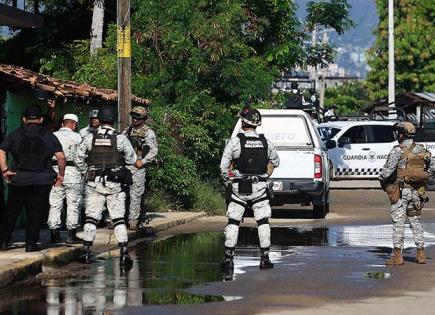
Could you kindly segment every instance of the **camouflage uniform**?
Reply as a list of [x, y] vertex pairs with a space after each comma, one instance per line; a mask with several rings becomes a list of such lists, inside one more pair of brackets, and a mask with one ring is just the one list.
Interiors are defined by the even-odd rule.
[[[411, 188], [401, 188], [401, 197], [398, 202], [391, 206], [391, 216], [393, 224], [393, 244], [394, 248], [403, 249], [404, 243], [405, 219], [408, 218], [414, 236], [414, 240], [417, 248], [424, 248], [424, 237], [419, 215], [408, 217], [406, 212], [407, 209], [411, 209], [421, 201], [417, 191]], [[390, 153], [378, 179], [382, 182], [388, 181], [386, 180], [395, 173], [397, 169], [404, 169], [406, 166], [406, 160], [401, 158], [403, 154], [403, 150], [399, 146], [395, 146]], [[411, 153], [419, 153], [424, 151], [426, 149], [421, 145], [415, 145], [415, 146]], [[409, 149], [414, 143], [413, 139], [406, 139], [401, 143]], [[431, 175], [435, 169], [434, 162], [432, 158], [428, 171]]]
[[85, 127], [81, 129], [80, 128], [79, 135], [83, 138], [84, 138], [88, 135], [92, 134], [94, 129], [94, 128], [89, 125]]
[[[82, 139], [79, 134], [73, 131], [69, 128], [64, 127], [53, 134], [59, 139], [66, 157], [67, 163], [65, 170], [65, 174], [63, 182], [61, 186], [52, 188], [49, 199], [50, 203], [50, 207], [48, 221], [48, 226], [53, 230], [61, 228], [61, 214], [65, 198], [67, 203], [67, 212], [66, 221], [67, 229], [70, 230], [76, 229], [79, 225], [80, 208], [82, 196], [82, 175], [73, 164], [77, 149]], [[54, 165], [54, 169], [58, 172], [58, 167]]]
[[[268, 183], [263, 180], [257, 183], [253, 183], [252, 194], [239, 194], [238, 188], [239, 186], [237, 182], [232, 184], [232, 194], [231, 198], [240, 202], [238, 203], [233, 201], [229, 203], [227, 211], [227, 216], [231, 222], [241, 222], [246, 207], [241, 205], [266, 196], [266, 191]], [[235, 137], [230, 140], [224, 150], [220, 165], [222, 176], [228, 181], [228, 173], [230, 169], [231, 162], [239, 158], [241, 154], [241, 142], [239, 138]], [[268, 220], [271, 216], [271, 209], [268, 198], [252, 205], [252, 209], [254, 213], [254, 217], [257, 222], [262, 222], [262, 220]], [[225, 247], [230, 248], [234, 248], [237, 243], [239, 228], [238, 224], [229, 224], [225, 227]], [[268, 223], [258, 225], [258, 232], [261, 248], [270, 248], [270, 227]], [[268, 151], [268, 159], [275, 167], [279, 167], [279, 158], [276, 150], [271, 142], [267, 139]], [[249, 131], [244, 133], [246, 137], [259, 137], [255, 131]], [[236, 178], [240, 178], [241, 174], [235, 169]], [[266, 178], [268, 174], [263, 174], [258, 177]]]
[[[106, 201], [109, 213], [115, 225], [114, 232], [119, 243], [126, 243], [128, 239], [126, 226], [124, 222], [126, 195], [122, 188], [121, 184], [116, 182], [107, 181], [107, 176], [97, 176], [94, 181], [88, 181], [86, 184], [86, 223], [84, 226], [84, 241], [91, 243], [93, 242], [96, 234], [96, 225], [101, 219], [102, 214]], [[75, 160], [78, 169], [83, 173], [92, 170], [92, 166], [88, 167], [86, 163], [86, 159], [92, 148], [93, 136], [92, 134], [85, 137], [78, 147], [77, 154]], [[133, 164], [136, 160], [136, 155], [130, 143], [125, 135], [120, 134], [116, 136], [117, 140], [117, 148], [124, 156], [125, 164]], [[113, 128], [106, 126], [98, 128], [98, 133], [105, 133], [112, 134], [117, 131]]]
[[132, 175], [133, 183], [130, 187], [129, 223], [131, 227], [136, 227], [141, 213], [141, 201], [145, 190], [146, 172], [145, 165], [154, 159], [158, 152], [158, 145], [154, 131], [144, 124], [136, 127], [132, 126], [128, 128], [123, 132], [127, 137], [139, 139], [139, 142], [149, 147], [149, 149], [144, 158], [142, 154], [142, 145], [134, 146], [138, 159], [143, 161], [144, 166], [139, 169], [136, 166], [132, 165], [127, 166]]

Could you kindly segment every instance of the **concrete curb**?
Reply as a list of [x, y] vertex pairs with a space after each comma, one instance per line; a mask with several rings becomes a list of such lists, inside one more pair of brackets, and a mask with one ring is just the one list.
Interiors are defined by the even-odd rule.
[[[20, 253], [16, 261], [4, 263], [3, 266], [0, 258], [0, 288], [3, 288], [16, 282], [24, 280], [39, 274], [44, 266], [55, 266], [59, 267], [67, 264], [77, 259], [80, 255], [83, 249], [83, 245], [79, 244], [75, 245], [59, 246], [45, 249], [34, 255], [39, 255], [33, 258], [29, 257], [22, 257], [26, 254]], [[173, 227], [191, 222], [207, 215], [205, 212], [191, 213], [174, 213], [162, 214], [163, 218], [157, 217], [142, 229], [137, 231], [128, 231], [129, 240], [133, 241], [148, 236], [157, 234], [158, 232], [166, 230]], [[94, 244], [97, 248], [103, 245], [103, 251], [110, 251], [107, 245], [111, 247], [117, 244], [116, 238], [111, 236], [113, 231], [104, 228], [97, 230], [97, 238]], [[164, 218], [165, 215], [174, 216], [174, 218]], [[98, 242], [98, 236], [101, 236]], [[109, 242], [106, 241], [108, 238]]]
[[42, 271], [42, 267], [43, 259], [36, 259], [26, 258], [28, 259], [23, 259], [19, 261], [8, 264], [4, 266], [0, 266], [0, 287], [5, 287], [18, 281], [21, 281], [38, 274]]

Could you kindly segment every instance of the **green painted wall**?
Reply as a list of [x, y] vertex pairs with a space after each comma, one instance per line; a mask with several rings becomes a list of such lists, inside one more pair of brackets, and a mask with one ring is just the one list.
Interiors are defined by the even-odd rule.
[[[35, 97], [19, 95], [7, 92], [5, 105], [6, 119], [6, 134], [8, 134], [22, 125], [22, 116], [26, 107], [35, 104], [39, 104], [44, 111], [48, 110], [47, 103], [36, 98]], [[55, 113], [56, 113], [55, 120], [57, 121], [61, 119], [65, 113], [73, 113], [79, 116], [79, 127], [81, 128], [85, 127], [88, 123], [88, 114], [91, 109], [96, 107], [87, 105], [72, 103], [65, 103], [57, 102]], [[17, 221], [17, 227], [24, 227], [26, 220], [24, 211], [22, 211]], [[7, 188], [6, 186], [5, 199], [7, 199]]]
[[[21, 120], [25, 108], [33, 104], [39, 104], [44, 111], [47, 110], [47, 103], [30, 96], [25, 96], [14, 94], [7, 92], [5, 107], [6, 115], [7, 113], [6, 126], [7, 126], [6, 133], [7, 134], [21, 126]], [[65, 113], [73, 113], [79, 116], [79, 127], [81, 128], [85, 127], [88, 123], [88, 113], [93, 107], [93, 106], [74, 103], [67, 103], [57, 102], [56, 107], [56, 121], [62, 118]]]

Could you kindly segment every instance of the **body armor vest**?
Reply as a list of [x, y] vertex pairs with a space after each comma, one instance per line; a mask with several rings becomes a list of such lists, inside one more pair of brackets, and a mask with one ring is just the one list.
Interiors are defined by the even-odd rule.
[[87, 164], [97, 169], [103, 169], [101, 170], [116, 168], [124, 165], [124, 159], [122, 154], [118, 151], [117, 146], [117, 135], [115, 132], [112, 134], [104, 133], [104, 134], [94, 131], [92, 143], [92, 147], [87, 159]]
[[405, 146], [401, 145], [400, 146], [403, 151], [401, 158], [401, 160], [405, 160], [405, 168], [399, 168], [397, 171], [397, 178], [401, 181], [412, 186], [419, 185], [425, 185], [429, 181], [430, 177], [429, 173], [426, 170], [427, 166], [426, 162], [430, 161], [430, 153], [425, 150], [425, 149], [418, 153], [414, 153], [412, 152], [416, 145], [414, 144], [409, 148]]
[[145, 143], [145, 136], [149, 129], [149, 127], [145, 125], [144, 125], [136, 129], [135, 129], [131, 125], [127, 130], [126, 135], [131, 143], [134, 150], [138, 157], [143, 158], [147, 157], [146, 156], [149, 152], [150, 151], [150, 147]]
[[46, 131], [41, 125], [40, 129], [35, 133], [30, 134], [23, 128], [19, 131], [21, 135], [17, 150], [16, 163], [17, 170], [20, 170], [34, 172], [42, 172], [46, 168], [47, 164], [51, 164], [50, 159], [48, 156], [46, 146], [43, 137]]
[[257, 137], [247, 137], [242, 133], [240, 133], [236, 136], [240, 139], [241, 149], [241, 153], [239, 158], [235, 162], [235, 167], [241, 174], [260, 175], [267, 173], [268, 157], [268, 147], [266, 138], [261, 134]]

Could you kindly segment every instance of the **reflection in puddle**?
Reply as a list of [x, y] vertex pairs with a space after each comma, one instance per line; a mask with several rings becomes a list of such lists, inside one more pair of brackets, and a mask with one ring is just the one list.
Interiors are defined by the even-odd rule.
[[[370, 251], [391, 252], [392, 242], [392, 224], [388, 225], [379, 225], [345, 226], [319, 227], [314, 228], [308, 227], [294, 228], [296, 227], [272, 227], [271, 238], [272, 246], [277, 249], [287, 249], [298, 246], [338, 246], [369, 247]], [[247, 246], [258, 245], [258, 238], [256, 228], [241, 228], [239, 238], [239, 246]], [[423, 224], [423, 225], [426, 246], [435, 245], [435, 224]], [[408, 225], [405, 229], [405, 248], [415, 247], [412, 232]]]
[[[367, 247], [388, 248], [392, 248], [392, 224], [387, 225], [352, 226], [337, 226], [329, 228], [329, 233], [328, 242], [330, 246], [341, 246], [345, 245], [358, 247], [362, 246]], [[435, 224], [424, 224], [423, 226], [426, 246], [435, 245]], [[412, 232], [408, 224], [405, 229], [405, 248], [415, 247]]]
[[[195, 304], [212, 302], [231, 301], [242, 298], [235, 296], [198, 295], [190, 293], [186, 289], [198, 287], [213, 282], [222, 281], [223, 277], [221, 269], [224, 247], [224, 237], [222, 232], [206, 232], [197, 234], [179, 235], [153, 243], [142, 243], [131, 249], [134, 265], [130, 272], [122, 274], [118, 268], [119, 259], [108, 256], [89, 266], [73, 264], [53, 272], [46, 272], [38, 278], [41, 284], [23, 286], [0, 291], [0, 314], [102, 314], [131, 306], [171, 304]], [[303, 267], [312, 255], [330, 255], [332, 262], [338, 261], [335, 251], [346, 247], [361, 248], [366, 253], [388, 254], [391, 247], [391, 225], [379, 225], [377, 226], [336, 226], [321, 228], [272, 227], [272, 247], [270, 256], [272, 261], [279, 266], [296, 270]], [[236, 251], [234, 277], [251, 270], [257, 270], [260, 261], [257, 228], [241, 227], [239, 241]], [[371, 279], [390, 279], [392, 274], [372, 264], [380, 261], [373, 260], [361, 271], [340, 270], [346, 278], [356, 281]], [[432, 246], [435, 242], [435, 224], [424, 224], [426, 244]], [[413, 247], [412, 235], [408, 227], [406, 233], [406, 247]], [[360, 253], [356, 251], [346, 253], [348, 259]], [[326, 245], [335, 248], [325, 249]], [[292, 257], [303, 257], [298, 260]]]

